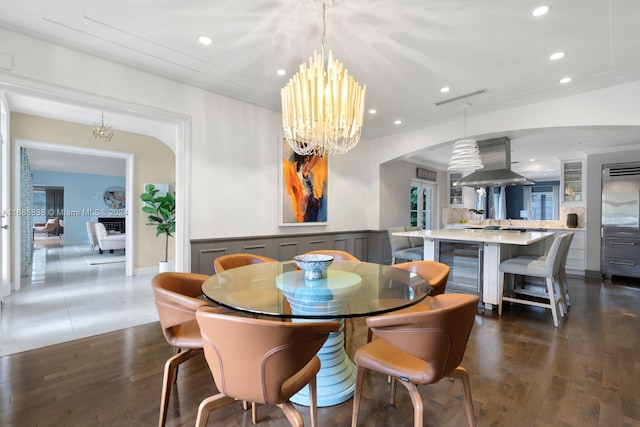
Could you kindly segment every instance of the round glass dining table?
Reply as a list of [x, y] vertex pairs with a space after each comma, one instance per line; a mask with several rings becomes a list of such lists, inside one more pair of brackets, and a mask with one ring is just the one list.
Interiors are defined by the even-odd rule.
[[[217, 305], [248, 314], [300, 321], [312, 321], [322, 319], [335, 319], [341, 322], [340, 330], [331, 334], [318, 354], [321, 361], [321, 369], [317, 376], [317, 394], [318, 406], [329, 406], [341, 403], [352, 397], [355, 387], [355, 366], [344, 349], [344, 318], [372, 316], [403, 309], [422, 301], [430, 292], [430, 285], [415, 273], [385, 265], [363, 262], [334, 260], [320, 279], [305, 279], [302, 271], [297, 269], [293, 261], [259, 263], [227, 270], [212, 276], [202, 284], [203, 295]], [[294, 403], [309, 405], [308, 391], [306, 387], [291, 399]]]

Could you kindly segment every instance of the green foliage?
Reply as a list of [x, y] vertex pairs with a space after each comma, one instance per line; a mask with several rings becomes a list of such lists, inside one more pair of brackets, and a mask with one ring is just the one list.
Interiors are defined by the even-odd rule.
[[168, 258], [168, 238], [173, 236], [175, 229], [175, 197], [169, 192], [163, 196], [156, 196], [159, 191], [152, 183], [145, 186], [145, 192], [140, 195], [140, 199], [145, 203], [141, 210], [149, 215], [147, 225], [152, 225], [156, 227], [156, 236], [165, 235], [165, 254], [164, 261], [166, 262]]
[[472, 209], [467, 209], [471, 212], [477, 215], [482, 215], [486, 212], [484, 210]]

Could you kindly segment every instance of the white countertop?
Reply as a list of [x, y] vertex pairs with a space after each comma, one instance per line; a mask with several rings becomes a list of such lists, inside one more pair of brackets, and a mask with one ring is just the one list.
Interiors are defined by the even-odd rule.
[[520, 245], [528, 245], [544, 239], [555, 234], [554, 232], [545, 232], [529, 231], [525, 232], [506, 230], [463, 229], [441, 229], [437, 230], [427, 230], [392, 233], [395, 235], [411, 237], [419, 237], [429, 239], [460, 241]]
[[[583, 231], [586, 229], [582, 227], [576, 227], [572, 228], [568, 227], [552, 226], [524, 226], [514, 225], [510, 226], [501, 226], [500, 229], [503, 230], [517, 230], [528, 229], [532, 231], [548, 230], [573, 231]], [[483, 225], [464, 223], [451, 223], [443, 226], [443, 228], [450, 229], [483, 229], [491, 225]]]

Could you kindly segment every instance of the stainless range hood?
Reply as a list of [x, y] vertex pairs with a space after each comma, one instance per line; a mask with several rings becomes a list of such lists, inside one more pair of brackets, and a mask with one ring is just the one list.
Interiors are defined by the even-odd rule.
[[503, 137], [477, 142], [484, 168], [476, 171], [462, 178], [452, 185], [456, 186], [493, 186], [516, 185], [533, 185], [536, 183], [530, 180], [525, 177], [514, 172], [510, 169], [511, 165], [511, 157], [510, 142], [509, 138]]

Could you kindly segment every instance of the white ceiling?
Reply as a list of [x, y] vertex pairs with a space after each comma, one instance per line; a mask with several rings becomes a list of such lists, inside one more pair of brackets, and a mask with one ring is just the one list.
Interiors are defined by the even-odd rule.
[[[630, 81], [640, 79], [640, 24], [640, 0], [446, 0], [338, 0], [326, 12], [326, 45], [360, 83], [367, 85], [367, 108], [375, 108], [377, 113], [366, 117], [362, 135], [368, 139], [461, 118], [463, 102], [472, 104], [468, 116]], [[134, 2], [123, 0], [0, 0], [0, 26], [116, 61], [277, 111], [281, 110], [279, 90], [311, 53], [321, 48], [321, 9], [314, 0], [216, 0]], [[564, 150], [595, 151], [640, 143], [640, 130], [631, 127], [592, 130], [569, 129], [511, 134], [514, 169], [522, 174], [525, 166], [539, 170], [557, 169]], [[63, 119], [90, 124], [99, 118], [100, 108], [82, 106], [77, 112], [74, 105], [59, 106], [57, 101], [40, 102], [39, 97], [15, 94], [9, 97], [11, 110]], [[145, 133], [154, 128], [148, 119], [107, 111], [104, 119], [116, 128]], [[452, 147], [448, 146], [410, 155], [407, 159], [445, 166]], [[531, 10], [545, 2], [553, 7], [545, 17], [533, 18]], [[437, 107], [438, 102], [481, 90], [487, 92]], [[196, 37], [203, 34], [210, 36], [214, 43], [207, 47], [197, 44]], [[548, 56], [559, 49], [567, 53], [564, 59], [552, 63]], [[572, 82], [563, 86], [557, 82], [564, 76], [574, 77]], [[285, 78], [275, 75], [279, 67], [289, 71]], [[449, 85], [452, 91], [443, 95], [438, 89]], [[393, 125], [395, 119], [403, 120], [400, 126]]]
[[100, 156], [86, 154], [28, 148], [27, 153], [32, 170], [53, 171], [63, 171], [73, 173], [116, 176], [126, 176], [126, 163], [125, 159]]

